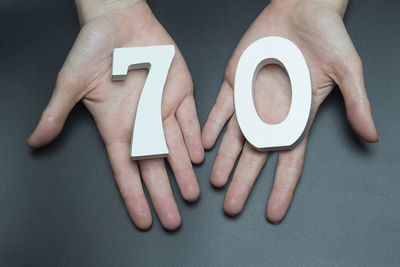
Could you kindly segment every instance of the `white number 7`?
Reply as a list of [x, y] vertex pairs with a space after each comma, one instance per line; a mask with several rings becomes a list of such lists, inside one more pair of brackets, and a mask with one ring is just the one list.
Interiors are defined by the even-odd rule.
[[114, 49], [112, 69], [112, 80], [124, 80], [127, 75], [128, 70], [147, 68], [149, 72], [140, 97], [135, 116], [131, 142], [131, 159], [138, 160], [148, 158], [165, 157], [168, 153], [168, 149], [166, 143], [163, 129], [161, 107], [164, 86], [175, 52], [174, 45], [165, 45], [161, 46], [141, 47], [118, 48]]

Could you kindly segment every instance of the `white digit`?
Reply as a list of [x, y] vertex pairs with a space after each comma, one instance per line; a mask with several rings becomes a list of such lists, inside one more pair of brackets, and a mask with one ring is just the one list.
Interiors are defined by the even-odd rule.
[[163, 89], [175, 52], [174, 45], [165, 45], [161, 46], [118, 48], [114, 49], [112, 69], [112, 80], [124, 80], [127, 75], [128, 70], [148, 68], [149, 72], [140, 97], [136, 112], [133, 129], [131, 143], [131, 159], [137, 160], [147, 158], [165, 157], [168, 153], [168, 149], [166, 143], [163, 129], [161, 108]]
[[[302, 54], [295, 44], [285, 38], [277, 37], [265, 37], [254, 42], [244, 51], [239, 61], [235, 77], [234, 95], [235, 109], [238, 122], [242, 132], [249, 143], [257, 149], [263, 151], [268, 150], [287, 149], [292, 147], [301, 139], [308, 122], [311, 109], [311, 105], [312, 91], [309, 70]], [[290, 79], [292, 91], [292, 96], [290, 109], [286, 119], [278, 124], [268, 124], [263, 121], [257, 113], [254, 102], [254, 84], [258, 73], [266, 64], [278, 64], [285, 69]]]

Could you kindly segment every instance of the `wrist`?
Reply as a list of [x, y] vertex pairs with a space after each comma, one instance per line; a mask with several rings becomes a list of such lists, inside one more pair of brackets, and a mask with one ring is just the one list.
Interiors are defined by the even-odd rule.
[[75, 0], [76, 5], [81, 26], [92, 20], [97, 18], [107, 13], [120, 9], [131, 8], [136, 4], [140, 2], [146, 2], [146, 0]]
[[325, 8], [329, 9], [335, 12], [343, 18], [344, 14], [346, 10], [347, 6], [349, 0], [271, 0], [270, 4], [277, 6], [279, 6], [284, 9], [295, 9], [300, 6], [306, 4], [311, 4], [318, 5]]

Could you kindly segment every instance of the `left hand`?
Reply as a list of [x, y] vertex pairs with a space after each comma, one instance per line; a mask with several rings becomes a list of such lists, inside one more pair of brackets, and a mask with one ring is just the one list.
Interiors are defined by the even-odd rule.
[[[376, 142], [378, 137], [372, 117], [363, 79], [362, 63], [347, 33], [341, 17], [344, 10], [328, 4], [324, 1], [295, 1], [277, 0], [271, 2], [250, 27], [235, 50], [225, 72], [225, 79], [215, 104], [203, 129], [202, 138], [204, 147], [209, 150], [214, 144], [225, 123], [230, 120], [217, 155], [210, 178], [212, 184], [218, 188], [225, 185], [232, 170], [237, 157], [241, 155], [224, 200], [224, 209], [226, 213], [233, 216], [241, 212], [253, 185], [268, 157], [268, 152], [259, 152], [246, 142], [241, 132], [234, 112], [233, 95], [234, 78], [238, 60], [245, 49], [256, 40], [268, 36], [281, 36], [294, 42], [301, 50], [308, 65], [311, 77], [313, 94], [311, 115], [309, 125], [302, 140], [292, 150], [280, 151], [273, 188], [269, 197], [266, 213], [268, 220], [275, 223], [280, 222], [284, 217], [289, 206], [297, 183], [302, 172], [309, 130], [318, 108], [337, 83], [344, 97], [348, 118], [353, 129], [361, 138], [368, 142]], [[290, 82], [284, 70], [276, 65], [268, 65], [260, 71], [255, 83], [255, 104], [258, 113], [263, 120], [269, 123], [278, 123], [285, 118], [290, 108], [291, 94]]]

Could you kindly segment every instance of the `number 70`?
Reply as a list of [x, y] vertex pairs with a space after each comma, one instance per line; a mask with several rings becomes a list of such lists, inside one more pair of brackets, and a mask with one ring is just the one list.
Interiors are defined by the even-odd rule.
[[[300, 140], [308, 123], [311, 107], [312, 90], [309, 71], [303, 55], [295, 44], [284, 38], [272, 36], [259, 39], [250, 45], [241, 56], [236, 71], [234, 89], [234, 97], [235, 111], [241, 131], [249, 143], [258, 150], [274, 150], [291, 148]], [[128, 70], [147, 68], [149, 72], [140, 97], [134, 121], [131, 143], [131, 159], [138, 160], [148, 158], [164, 157], [169, 154], [163, 130], [161, 110], [162, 97], [164, 86], [175, 52], [174, 45], [121, 48], [114, 48], [112, 70], [112, 80], [124, 80], [127, 75]], [[267, 64], [277, 64], [285, 69], [291, 82], [292, 96], [290, 110], [285, 120], [278, 124], [268, 124], [261, 120], [257, 113], [254, 102], [254, 83], [259, 71]]]

